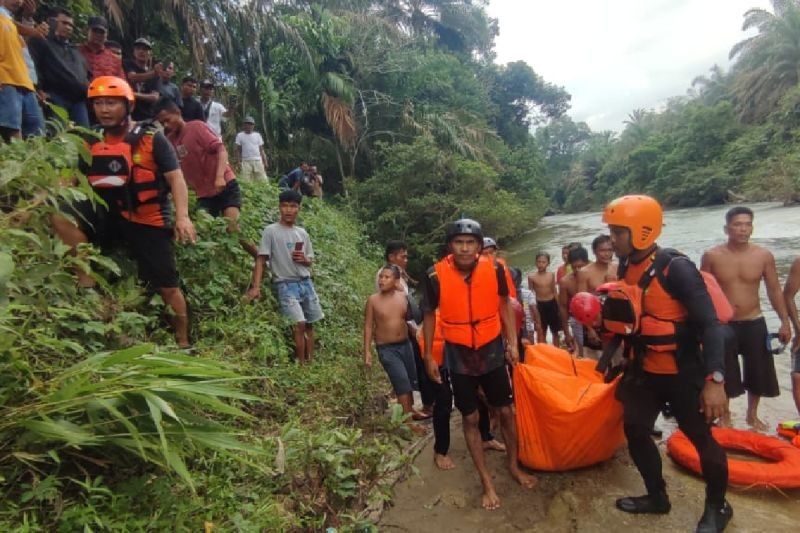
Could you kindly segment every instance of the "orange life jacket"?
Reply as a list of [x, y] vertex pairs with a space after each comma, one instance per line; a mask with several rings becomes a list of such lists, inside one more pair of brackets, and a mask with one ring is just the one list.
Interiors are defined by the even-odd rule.
[[516, 287], [513, 280], [509, 267], [505, 259], [499, 257], [495, 257], [495, 261], [500, 264], [504, 267], [506, 283], [508, 287], [509, 297], [517, 299], [517, 294]]
[[139, 144], [144, 135], [155, 135], [156, 129], [151, 122], [143, 122], [136, 125], [120, 142], [110, 143], [105, 140], [90, 142], [91, 163], [86, 173], [88, 181], [109, 204], [119, 209], [123, 217], [131, 219], [131, 215], [145, 205], [160, 204], [160, 189], [164, 186], [157, 173], [139, 164]]
[[[687, 313], [683, 305], [671, 296], [664, 286], [666, 282], [666, 271], [672, 259], [684, 255], [672, 249], [659, 249], [649, 257], [649, 263], [636, 284], [626, 278], [626, 265], [621, 265], [620, 272], [621, 281], [609, 282], [597, 288], [603, 299], [602, 314], [603, 328], [609, 332], [628, 338], [634, 338], [642, 343], [648, 355], [660, 356], [673, 353], [678, 349], [676, 333], [677, 325], [686, 321]], [[701, 272], [719, 320], [724, 324], [733, 317], [733, 309], [713, 276], [705, 272]], [[663, 366], [675, 366], [671, 363]]]
[[[439, 367], [443, 366], [444, 359], [444, 338], [442, 332], [442, 326], [439, 312], [437, 309], [436, 314], [436, 325], [434, 335], [432, 350], [432, 357]], [[424, 328], [419, 328], [417, 334], [417, 340], [420, 350], [420, 356], [424, 359], [425, 355]]]
[[480, 256], [467, 282], [454, 263], [453, 256], [449, 255], [434, 265], [440, 286], [439, 309], [443, 338], [449, 343], [461, 345], [476, 349], [490, 342], [499, 336], [501, 331], [501, 322], [498, 303], [498, 286], [495, 262], [491, 259]]

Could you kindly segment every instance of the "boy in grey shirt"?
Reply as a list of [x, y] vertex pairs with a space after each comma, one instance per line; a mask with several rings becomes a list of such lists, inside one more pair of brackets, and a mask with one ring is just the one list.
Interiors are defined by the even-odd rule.
[[301, 194], [293, 190], [280, 192], [279, 199], [279, 222], [268, 225], [263, 231], [254, 268], [251, 286], [247, 293], [247, 298], [252, 300], [260, 297], [264, 269], [268, 262], [272, 277], [272, 282], [276, 289], [282, 313], [294, 322], [295, 356], [300, 363], [311, 362], [314, 349], [314, 337], [313, 324], [324, 316], [310, 276], [310, 268], [314, 255], [310, 238], [303, 228], [295, 225], [302, 198]]

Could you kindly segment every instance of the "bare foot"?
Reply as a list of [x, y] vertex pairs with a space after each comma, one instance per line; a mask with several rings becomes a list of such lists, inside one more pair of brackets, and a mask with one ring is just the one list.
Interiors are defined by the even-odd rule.
[[421, 426], [414, 424], [407, 424], [410, 430], [415, 434], [419, 436], [423, 436], [427, 435], [428, 431], [427, 429]]
[[725, 428], [733, 428], [733, 424], [732, 422], [731, 415], [730, 414], [726, 414], [719, 418], [718, 423], [718, 427]]
[[535, 476], [528, 474], [524, 472], [519, 468], [515, 468], [510, 471], [512, 476], [523, 488], [528, 489], [532, 489], [538, 484], [538, 480]]
[[482, 507], [487, 510], [497, 510], [500, 506], [500, 500], [493, 488], [486, 490], [482, 496]]
[[492, 450], [500, 452], [506, 452], [506, 446], [495, 439], [483, 442], [483, 450]]
[[413, 420], [418, 421], [425, 420], [431, 418], [432, 414], [427, 413], [424, 411], [412, 411], [411, 418]]
[[454, 469], [456, 465], [448, 455], [443, 455], [435, 453], [434, 456], [434, 462], [437, 467], [441, 470], [450, 470]]
[[747, 424], [751, 426], [754, 430], [760, 432], [764, 432], [768, 430], [768, 426], [755, 415], [752, 416], [748, 415], [746, 420]]

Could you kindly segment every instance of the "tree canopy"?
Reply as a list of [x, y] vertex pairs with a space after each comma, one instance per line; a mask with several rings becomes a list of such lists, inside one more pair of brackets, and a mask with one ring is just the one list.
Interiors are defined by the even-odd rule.
[[734, 199], [800, 201], [800, 174], [791, 171], [798, 156], [797, 137], [798, 74], [800, 70], [800, 3], [795, 0], [772, 0], [772, 11], [754, 7], [744, 14], [743, 31], [755, 29], [758, 33], [733, 45], [730, 55], [734, 62], [729, 72], [716, 65], [694, 79], [686, 95], [670, 99], [661, 111], [632, 109], [620, 135], [591, 131], [587, 125], [562, 116], [536, 131], [536, 142], [544, 155], [551, 200], [556, 207], [570, 212], [598, 208], [616, 195], [634, 192], [652, 193], [668, 206], [693, 206], [720, 203]]

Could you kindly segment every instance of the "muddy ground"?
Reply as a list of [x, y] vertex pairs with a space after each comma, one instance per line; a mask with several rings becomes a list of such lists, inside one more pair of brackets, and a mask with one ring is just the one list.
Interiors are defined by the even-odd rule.
[[[505, 454], [488, 451], [488, 461], [502, 505], [497, 511], [486, 511], [480, 508], [481, 487], [465, 445], [460, 426], [460, 417], [454, 412], [452, 426], [453, 435], [451, 454], [457, 465], [456, 470], [440, 471], [433, 464], [432, 442], [428, 443], [415, 460], [418, 475], [411, 474], [395, 487], [393, 502], [387, 509], [378, 525], [381, 531], [418, 532], [497, 532], [520, 531], [555, 532], [652, 532], [693, 531], [702, 512], [704, 486], [701, 480], [676, 466], [666, 455], [664, 441], [659, 444], [664, 462], [664, 471], [673, 508], [667, 516], [630, 516], [615, 510], [613, 501], [620, 496], [643, 494], [642, 482], [625, 449], [620, 450], [612, 460], [598, 466], [568, 473], [537, 473], [540, 485], [531, 491], [525, 491], [511, 479], [508, 473]], [[728, 498], [734, 509], [734, 517], [726, 532], [800, 532], [800, 490], [787, 492], [735, 489], [731, 488]]]

